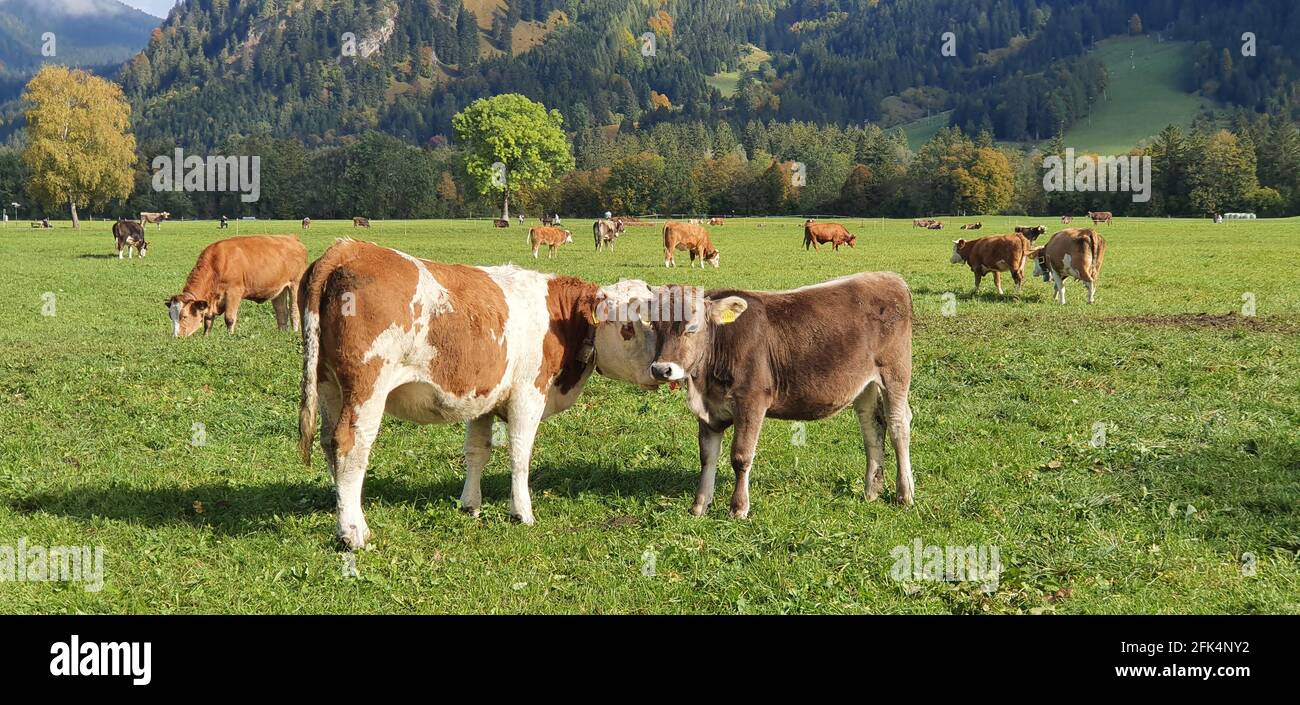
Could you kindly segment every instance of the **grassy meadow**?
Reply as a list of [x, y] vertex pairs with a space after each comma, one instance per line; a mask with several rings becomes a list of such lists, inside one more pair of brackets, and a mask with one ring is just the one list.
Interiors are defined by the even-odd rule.
[[[765, 424], [752, 476], [750, 520], [727, 518], [731, 472], [720, 467], [716, 505], [704, 519], [687, 515], [698, 470], [695, 424], [679, 390], [647, 392], [594, 376], [575, 407], [543, 424], [533, 459], [534, 527], [508, 521], [508, 454], [498, 447], [484, 479], [482, 518], [460, 514], [462, 428], [386, 421], [372, 455], [363, 504], [374, 536], [372, 550], [345, 555], [336, 544], [332, 485], [319, 451], [306, 469], [294, 453], [301, 358], [299, 337], [275, 330], [271, 306], [245, 303], [234, 338], [218, 324], [211, 336], [173, 340], [163, 301], [178, 290], [202, 247], [227, 234], [300, 233], [297, 222], [169, 223], [150, 231], [146, 260], [118, 261], [106, 221], [39, 231], [11, 224], [0, 237], [0, 544], [102, 545], [106, 564], [102, 591], [88, 592], [78, 583], [0, 582], [2, 613], [488, 613], [1300, 613], [1300, 279], [1300, 218], [1214, 225], [1208, 220], [1121, 219], [1101, 228], [1109, 245], [1095, 306], [1072, 281], [1065, 307], [1053, 304], [1050, 285], [1031, 279], [1020, 295], [996, 296], [989, 277], [973, 297], [970, 269], [947, 262], [959, 218], [941, 232], [914, 230], [907, 221], [843, 220], [860, 237], [856, 250], [805, 252], [797, 219], [734, 220], [713, 229], [721, 270], [664, 269], [658, 227], [631, 227], [614, 253], [593, 253], [588, 220], [569, 220], [575, 241], [551, 260], [532, 261], [521, 226], [493, 230], [487, 221], [375, 221], [371, 231], [319, 220], [303, 237], [314, 258], [337, 236], [363, 237], [429, 259], [485, 265], [509, 262], [607, 283], [622, 278], [766, 289], [790, 288], [861, 270], [897, 270], [912, 285], [916, 318], [913, 391], [916, 506], [893, 505], [893, 456], [888, 452], [884, 501], [863, 501], [864, 452], [851, 410], [801, 429], [780, 420]], [[994, 590], [976, 582], [894, 581], [891, 550], [922, 545], [998, 547], [1003, 570]], [[1050, 219], [985, 217], [982, 234], [1004, 232], [1013, 224], [1059, 225]]]

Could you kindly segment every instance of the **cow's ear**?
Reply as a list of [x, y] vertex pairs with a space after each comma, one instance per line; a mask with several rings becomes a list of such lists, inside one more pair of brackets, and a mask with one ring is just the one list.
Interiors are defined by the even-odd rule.
[[964, 239], [960, 239], [955, 241], [954, 242], [955, 246], [959, 249], [965, 244], [965, 240]]
[[732, 296], [716, 301], [710, 301], [708, 307], [709, 318], [714, 324], [728, 324], [733, 322], [747, 310], [748, 304], [743, 298]]

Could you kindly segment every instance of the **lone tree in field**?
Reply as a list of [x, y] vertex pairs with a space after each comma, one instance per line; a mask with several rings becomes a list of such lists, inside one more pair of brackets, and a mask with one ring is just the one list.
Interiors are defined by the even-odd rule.
[[96, 77], [87, 72], [50, 64], [39, 71], [25, 87], [23, 99], [29, 106], [25, 113], [29, 143], [22, 158], [32, 172], [28, 187], [32, 196], [45, 207], [54, 208], [64, 204], [69, 206], [74, 228], [79, 228], [78, 208], [104, 204], [115, 198], [126, 199], [132, 193], [135, 140], [129, 129], [130, 108], [117, 84]]
[[510, 196], [526, 188], [540, 188], [574, 167], [574, 159], [562, 128], [563, 120], [558, 110], [547, 111], [545, 106], [518, 94], [504, 94], [478, 100], [453, 117], [452, 123], [458, 137], [467, 151], [466, 170], [483, 194], [503, 194], [502, 219], [509, 219]]

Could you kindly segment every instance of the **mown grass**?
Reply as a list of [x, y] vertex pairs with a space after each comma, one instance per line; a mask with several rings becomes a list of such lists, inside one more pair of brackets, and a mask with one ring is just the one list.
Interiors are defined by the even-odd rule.
[[[357, 554], [354, 578], [335, 542], [332, 488], [320, 452], [306, 469], [293, 454], [300, 361], [297, 336], [278, 332], [269, 306], [245, 305], [238, 335], [172, 340], [162, 301], [177, 291], [201, 247], [224, 235], [213, 223], [166, 223], [144, 261], [112, 259], [107, 223], [89, 223], [80, 231], [0, 230], [5, 247], [0, 294], [0, 544], [103, 545], [107, 562], [104, 588], [92, 594], [76, 584], [0, 582], [0, 612], [342, 612], [1063, 612], [1300, 612], [1297, 552], [1300, 548], [1300, 300], [1293, 264], [1300, 256], [1300, 219], [1214, 226], [1207, 221], [1122, 219], [1104, 230], [1110, 245], [1096, 306], [1087, 307], [1076, 283], [1064, 308], [1052, 304], [1049, 285], [1033, 281], [1020, 296], [970, 295], [970, 270], [947, 263], [953, 233], [914, 230], [904, 221], [845, 221], [860, 237], [857, 250], [804, 252], [796, 220], [734, 221], [713, 230], [723, 258], [720, 271], [664, 270], [657, 227], [634, 227], [612, 254], [591, 251], [586, 221], [570, 221], [577, 241], [552, 261], [532, 262], [520, 227], [494, 231], [486, 222], [377, 222], [369, 232], [318, 221], [304, 238], [315, 257], [338, 235], [357, 235], [431, 259], [482, 264], [513, 262], [608, 283], [622, 277], [760, 288], [788, 288], [859, 270], [898, 270], [913, 287], [916, 311], [913, 450], [918, 504], [909, 509], [861, 499], [865, 460], [852, 413], [807, 426], [804, 446], [786, 421], [766, 424], [754, 472], [750, 520], [726, 518], [731, 473], [719, 472], [719, 501], [706, 519], [687, 516], [697, 470], [694, 421], [677, 391], [644, 392], [604, 379], [593, 379], [575, 407], [542, 426], [532, 479], [538, 525], [527, 528], [507, 521], [507, 455], [498, 448], [485, 478], [482, 518], [459, 513], [461, 428], [386, 421], [373, 453], [364, 506], [375, 534], [373, 550]], [[991, 594], [975, 583], [893, 581], [891, 550], [918, 539], [926, 545], [997, 545], [1005, 571]], [[295, 223], [238, 223], [241, 233], [299, 231]], [[982, 218], [987, 233], [1045, 219]], [[43, 293], [55, 294], [56, 316], [42, 316]], [[955, 293], [955, 316], [941, 316], [946, 291]], [[195, 424], [205, 425], [206, 445], [191, 444]], [[1105, 445], [1091, 444], [1097, 423], [1106, 424]], [[1248, 292], [1258, 315], [1238, 315]], [[1255, 556], [1253, 576], [1240, 567], [1246, 553]]]

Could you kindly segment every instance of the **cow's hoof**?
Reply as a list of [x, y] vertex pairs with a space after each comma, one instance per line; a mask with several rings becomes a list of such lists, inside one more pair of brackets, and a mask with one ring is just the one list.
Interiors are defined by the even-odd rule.
[[349, 550], [355, 551], [364, 550], [370, 537], [370, 531], [363, 520], [360, 524], [349, 524], [346, 526], [340, 526], [337, 534], [339, 539]]
[[707, 503], [695, 503], [690, 508], [689, 512], [692, 516], [699, 517], [706, 515], [710, 505]]
[[481, 512], [479, 507], [474, 506], [474, 507], [461, 505], [460, 510], [461, 512], [468, 515], [473, 518], [479, 518]]
[[881, 491], [878, 487], [875, 489], [868, 489], [864, 491], [864, 499], [869, 502], [874, 501], [878, 499]]
[[733, 506], [730, 512], [731, 518], [743, 520], [747, 519], [749, 514], [749, 506], [738, 508]]
[[908, 493], [906, 494], [899, 494], [896, 498], [896, 503], [902, 506], [913, 506], [913, 499], [912, 494]]
[[511, 513], [511, 518], [515, 521], [523, 525], [531, 526], [535, 524], [535, 519], [532, 514], [523, 515], [515, 513]]

